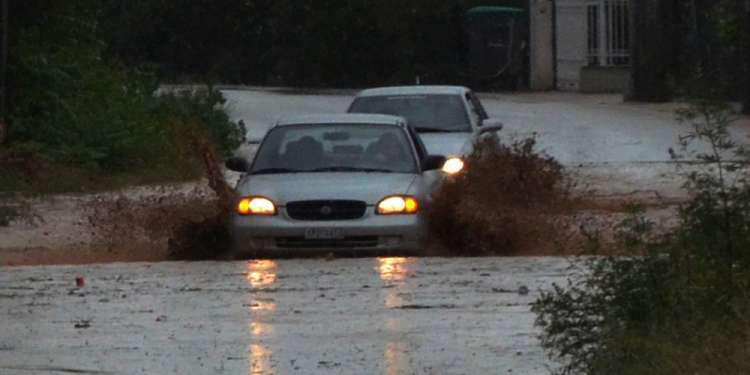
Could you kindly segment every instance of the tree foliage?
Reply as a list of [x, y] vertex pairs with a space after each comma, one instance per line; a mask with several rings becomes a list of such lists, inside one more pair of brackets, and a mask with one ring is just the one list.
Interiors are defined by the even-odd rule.
[[108, 52], [131, 65], [155, 67], [161, 77], [173, 81], [210, 79], [229, 83], [278, 84], [297, 86], [343, 86], [350, 87], [394, 83], [412, 83], [417, 75], [424, 82], [457, 82], [463, 79], [462, 45], [463, 41], [462, 26], [464, 10], [476, 5], [507, 5], [526, 6], [524, 1], [488, 1], [426, 0], [404, 1], [336, 0], [329, 1], [207, 0], [180, 0], [166, 1], [137, 0], [125, 2], [110, 1], [105, 17], [108, 21], [106, 32], [109, 43]]
[[701, 100], [679, 113], [679, 119], [691, 128], [682, 139], [683, 150], [695, 143], [705, 143], [705, 150], [692, 156], [703, 164], [703, 169], [688, 173], [685, 186], [693, 198], [679, 209], [679, 226], [672, 232], [655, 238], [649, 235], [650, 223], [638, 215], [626, 222], [621, 233], [621, 244], [630, 256], [608, 256], [590, 260], [588, 265], [564, 287], [557, 286], [544, 294], [533, 306], [538, 315], [537, 324], [543, 328], [542, 343], [562, 364], [561, 373], [620, 374], [638, 374], [645, 373], [676, 374], [699, 373], [706, 374], [747, 373], [750, 369], [747, 341], [750, 337], [750, 294], [750, 186], [747, 152], [733, 141], [728, 128], [736, 117], [730, 108], [718, 100]]
[[10, 125], [10, 143], [0, 154], [0, 160], [22, 157], [40, 162], [34, 169], [44, 168], [45, 164], [63, 165], [95, 173], [113, 174], [185, 165], [184, 155], [180, 153], [181, 138], [189, 125], [203, 127], [221, 149], [225, 151], [236, 146], [242, 135], [236, 124], [231, 123], [222, 108], [223, 100], [217, 91], [178, 96], [172, 95], [156, 96], [157, 81], [153, 74], [141, 69], [129, 68], [116, 59], [106, 57], [105, 7], [98, 1], [53, 2], [38, 0], [21, 2], [11, 2], [12, 23], [9, 38], [8, 91], [8, 117]]
[[721, 91], [723, 99], [737, 100], [744, 97], [750, 77], [750, 29], [750, 12], [746, 12], [744, 1], [736, 0], [702, 0], [676, 1], [634, 0], [634, 38], [632, 52], [633, 57], [631, 99], [645, 101], [666, 101], [675, 96], [693, 98], [703, 97], [703, 89], [691, 90], [697, 74], [703, 80], [712, 82], [712, 91]]

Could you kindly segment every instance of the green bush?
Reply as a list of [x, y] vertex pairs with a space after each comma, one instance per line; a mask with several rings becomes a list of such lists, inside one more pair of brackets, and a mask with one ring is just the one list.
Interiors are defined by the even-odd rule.
[[19, 22], [9, 37], [10, 57], [8, 68], [8, 117], [10, 133], [9, 141], [0, 152], [0, 167], [3, 171], [0, 181], [0, 190], [44, 190], [59, 191], [114, 187], [136, 183], [195, 178], [202, 169], [198, 153], [189, 147], [192, 137], [200, 136], [208, 138], [218, 151], [225, 154], [237, 147], [244, 134], [244, 129], [230, 120], [223, 106], [224, 100], [221, 93], [211, 88], [156, 96], [157, 81], [151, 73], [126, 67], [104, 57], [107, 46], [100, 37], [103, 3], [94, 1], [48, 3], [41, 0], [11, 3], [11, 13], [27, 22]]
[[[47, 161], [76, 166], [95, 172], [116, 173], [148, 168], [159, 162], [175, 162], [173, 155], [168, 154], [174, 142], [180, 142], [181, 126], [196, 121], [204, 126], [222, 151], [227, 152], [237, 146], [242, 134], [241, 129], [231, 122], [221, 106], [224, 100], [219, 91], [203, 90], [181, 95], [176, 93], [155, 97], [156, 84], [149, 76], [97, 61], [95, 57], [83, 58], [81, 52], [64, 50], [63, 57], [49, 56], [43, 65], [26, 65], [25, 69], [31, 78], [27, 87], [22, 89], [25, 94], [16, 97], [10, 119], [13, 143], [33, 145]], [[65, 60], [70, 53], [78, 56], [72, 60]], [[38, 87], [32, 82], [41, 82]]]
[[622, 228], [620, 245], [636, 256], [623, 257], [613, 256], [592, 259], [565, 287], [555, 286], [553, 290], [544, 292], [533, 308], [538, 315], [537, 324], [543, 328], [542, 343], [556, 359], [564, 364], [559, 373], [620, 374], [658, 373], [663, 374], [737, 374], [750, 372], [750, 350], [747, 345], [750, 335], [750, 188], [747, 178], [745, 151], [733, 142], [728, 129], [734, 118], [732, 112], [722, 104], [705, 101], [696, 103], [688, 110], [679, 112], [679, 119], [692, 127], [682, 139], [683, 151], [696, 142], [705, 142], [707, 152], [692, 155], [704, 163], [705, 170], [688, 174], [685, 186], [693, 198], [679, 208], [680, 225], [672, 232], [658, 237], [650, 235], [648, 222], [636, 215]]
[[[62, 118], [52, 126], [41, 125], [36, 118], [13, 117], [13, 139], [0, 154], [0, 159], [18, 159], [24, 161], [19, 165], [2, 165], [4, 178], [0, 178], [0, 190], [54, 192], [115, 188], [126, 185], [193, 179], [203, 174], [202, 156], [196, 146], [197, 138], [204, 138], [222, 155], [227, 155], [238, 146], [245, 133], [244, 127], [231, 122], [223, 106], [224, 100], [220, 92], [210, 89], [155, 96], [149, 85], [133, 76], [127, 90], [141, 84], [132, 96], [118, 92], [97, 91], [100, 99], [110, 104], [76, 115], [70, 122]], [[93, 95], [88, 93], [89, 87], [81, 87], [82, 96]], [[55, 136], [51, 138], [47, 135], [54, 132]], [[104, 81], [111, 78], [103, 75]]]
[[195, 89], [164, 93], [155, 98], [155, 103], [157, 110], [157, 119], [163, 123], [175, 122], [178, 126], [176, 138], [183, 143], [186, 129], [191, 124], [198, 124], [205, 131], [222, 156], [229, 156], [240, 144], [245, 135], [246, 131], [242, 123], [237, 124], [231, 121], [224, 107], [226, 101], [221, 92], [209, 87], [205, 89]]

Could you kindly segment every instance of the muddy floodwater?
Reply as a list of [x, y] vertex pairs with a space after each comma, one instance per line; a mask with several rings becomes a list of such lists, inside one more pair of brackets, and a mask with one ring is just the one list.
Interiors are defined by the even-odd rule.
[[112, 264], [88, 266], [0, 267], [0, 374], [98, 373], [127, 374], [271, 374], [275, 373], [326, 374], [547, 374], [553, 366], [540, 348], [529, 305], [538, 297], [538, 290], [563, 281], [571, 263], [562, 258], [549, 257], [539, 258], [520, 257], [514, 258], [381, 258], [322, 260], [258, 260], [231, 262], [183, 262]]

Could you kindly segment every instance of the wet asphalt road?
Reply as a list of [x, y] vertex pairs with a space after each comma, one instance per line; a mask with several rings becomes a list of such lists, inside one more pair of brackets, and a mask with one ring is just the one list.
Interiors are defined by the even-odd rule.
[[[563, 281], [570, 264], [563, 258], [377, 258], [325, 260], [262, 260], [238, 262], [156, 263], [117, 264], [69, 267], [0, 267], [0, 374], [101, 373], [128, 374], [285, 374], [289, 373], [310, 374], [546, 374], [553, 365], [545, 356], [538, 343], [529, 304], [538, 296], [538, 290]], [[76, 288], [76, 276], [85, 277], [84, 287]]]

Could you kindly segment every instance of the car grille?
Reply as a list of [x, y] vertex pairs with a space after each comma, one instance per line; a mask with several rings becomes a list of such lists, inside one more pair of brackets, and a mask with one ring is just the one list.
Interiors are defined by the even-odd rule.
[[276, 243], [279, 248], [359, 248], [376, 247], [378, 244], [378, 236], [358, 236], [346, 237], [342, 239], [328, 239], [324, 240], [318, 239], [312, 240], [301, 237], [276, 237]]
[[338, 200], [315, 200], [313, 201], [297, 201], [287, 203], [286, 208], [289, 217], [296, 220], [315, 221], [346, 220], [360, 218], [365, 215], [366, 203], [362, 201]]

